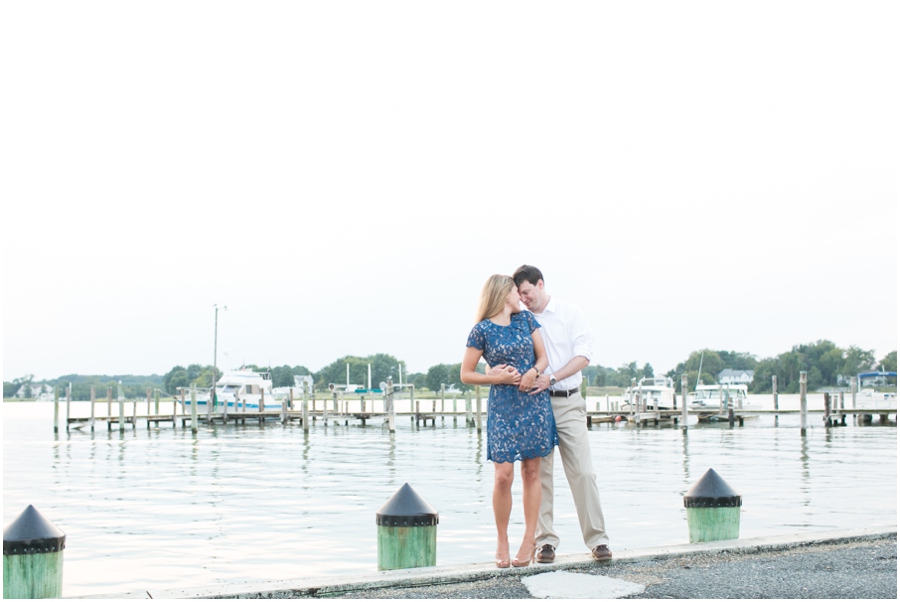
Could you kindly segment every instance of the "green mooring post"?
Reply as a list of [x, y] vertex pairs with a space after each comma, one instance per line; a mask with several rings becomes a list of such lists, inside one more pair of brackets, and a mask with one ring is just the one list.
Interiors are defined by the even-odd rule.
[[684, 496], [684, 505], [687, 510], [687, 519], [691, 543], [713, 541], [738, 538], [742, 497], [722, 479], [711, 467], [688, 491]]
[[65, 534], [41, 515], [33, 505], [29, 505], [17, 518], [3, 530], [3, 595], [4, 599], [17, 598], [61, 598], [62, 590], [63, 564], [63, 551], [65, 547]]
[[438, 512], [414, 491], [407, 482], [376, 512], [378, 563], [378, 571], [436, 566], [436, 532], [438, 521]]

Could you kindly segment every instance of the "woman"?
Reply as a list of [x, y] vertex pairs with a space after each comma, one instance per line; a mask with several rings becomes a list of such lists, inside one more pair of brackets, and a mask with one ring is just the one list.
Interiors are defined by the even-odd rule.
[[[487, 433], [488, 459], [494, 462], [495, 472], [493, 495], [493, 506], [498, 535], [496, 561], [498, 568], [510, 567], [510, 555], [507, 531], [512, 505], [511, 488], [514, 478], [514, 462], [521, 461], [525, 526], [525, 534], [517, 555], [512, 561], [513, 566], [529, 566], [535, 550], [535, 533], [541, 498], [540, 470], [541, 458], [549, 454], [558, 441], [549, 395], [546, 390], [539, 393], [531, 392], [535, 379], [549, 364], [539, 330], [540, 326], [530, 311], [520, 311], [519, 295], [511, 277], [493, 274], [487, 281], [482, 292], [477, 323], [470, 332], [461, 369], [461, 379], [464, 384], [491, 384], [488, 405]], [[476, 366], [483, 356], [491, 368], [486, 374], [476, 373]]]

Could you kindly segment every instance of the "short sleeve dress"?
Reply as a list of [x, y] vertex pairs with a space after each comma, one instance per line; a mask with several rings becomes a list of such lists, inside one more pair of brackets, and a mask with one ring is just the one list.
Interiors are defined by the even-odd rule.
[[[519, 391], [516, 385], [491, 385], [488, 403], [487, 434], [488, 460], [500, 463], [547, 456], [558, 442], [556, 427], [548, 391], [533, 395]], [[467, 346], [482, 350], [485, 361], [491, 366], [505, 363], [514, 367], [523, 374], [534, 366], [535, 360], [532, 332], [541, 326], [531, 312], [524, 311], [512, 315], [509, 326], [500, 326], [487, 319], [475, 325], [469, 335]]]

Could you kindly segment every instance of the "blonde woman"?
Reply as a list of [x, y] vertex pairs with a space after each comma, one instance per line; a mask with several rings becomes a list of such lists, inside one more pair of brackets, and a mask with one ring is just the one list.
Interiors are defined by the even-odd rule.
[[[493, 274], [484, 285], [476, 323], [469, 335], [461, 369], [462, 383], [491, 385], [488, 403], [487, 434], [488, 460], [494, 461], [495, 475], [492, 500], [498, 537], [495, 563], [501, 568], [529, 565], [535, 553], [535, 534], [541, 498], [540, 470], [541, 458], [548, 455], [557, 443], [556, 429], [549, 395], [546, 390], [539, 392], [532, 391], [535, 379], [549, 365], [537, 321], [530, 312], [520, 310], [519, 294], [511, 277]], [[525, 530], [522, 543], [515, 558], [511, 562], [507, 532], [512, 506], [511, 488], [514, 478], [514, 464], [521, 460]], [[482, 356], [491, 368], [486, 374], [476, 373], [476, 367]]]

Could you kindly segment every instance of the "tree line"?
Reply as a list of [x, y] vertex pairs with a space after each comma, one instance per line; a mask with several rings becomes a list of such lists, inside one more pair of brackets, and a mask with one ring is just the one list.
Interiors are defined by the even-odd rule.
[[[748, 390], [753, 393], [770, 393], [773, 375], [778, 377], [779, 392], [799, 393], [799, 373], [806, 370], [809, 390], [832, 386], [847, 386], [857, 373], [877, 369], [896, 372], [897, 367], [897, 352], [893, 351], [877, 361], [873, 351], [853, 346], [843, 349], [826, 339], [812, 343], [796, 345], [790, 350], [776, 356], [760, 359], [747, 352], [703, 349], [692, 352], [686, 359], [664, 375], [672, 378], [680, 393], [681, 376], [686, 373], [691, 389], [698, 383], [711, 384], [718, 382], [718, 375], [723, 369], [754, 370], [754, 376]], [[405, 362], [391, 355], [379, 353], [366, 356], [344, 355], [315, 373], [304, 366], [261, 367], [252, 363], [243, 367], [259, 372], [269, 372], [274, 387], [293, 386], [295, 376], [312, 375], [317, 390], [325, 391], [331, 383], [342, 385], [349, 379], [351, 384], [367, 387], [370, 367], [372, 387], [376, 388], [391, 377], [394, 383], [412, 383], [415, 388], [439, 392], [442, 384], [464, 391], [472, 388], [459, 381], [461, 363], [433, 365], [425, 373], [408, 373]], [[104, 398], [110, 386], [116, 397], [121, 386], [123, 395], [129, 398], [144, 397], [148, 388], [159, 389], [170, 395], [176, 394], [179, 387], [208, 387], [223, 374], [221, 369], [214, 370], [210, 365], [193, 364], [186, 366], [175, 366], [164, 375], [82, 375], [72, 374], [36, 382], [31, 374], [3, 383], [3, 398], [12, 398], [23, 385], [27, 397], [36, 397], [58, 386], [61, 392], [72, 382], [74, 400], [89, 400], [91, 387], [95, 387], [99, 398]], [[633, 361], [614, 368], [595, 365], [586, 367], [582, 373], [590, 386], [625, 388], [634, 380], [654, 376], [654, 369], [648, 362], [639, 367], [639, 362]]]

